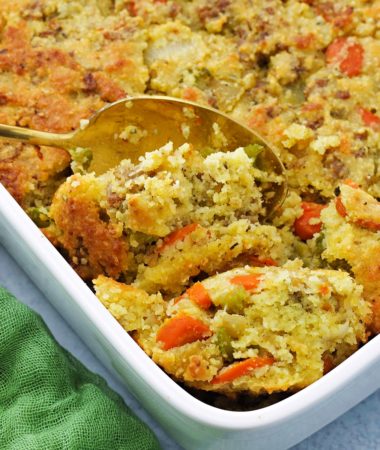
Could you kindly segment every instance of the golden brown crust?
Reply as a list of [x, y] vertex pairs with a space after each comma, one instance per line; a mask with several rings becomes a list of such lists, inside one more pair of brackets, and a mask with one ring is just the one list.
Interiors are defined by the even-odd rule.
[[336, 200], [331, 202], [329, 207], [322, 212], [323, 232], [326, 248], [322, 254], [323, 258], [327, 259], [332, 265], [336, 261], [345, 261], [349, 266], [357, 282], [363, 286], [363, 297], [372, 304], [372, 314], [369, 331], [376, 334], [380, 332], [380, 298], [379, 294], [380, 266], [379, 260], [380, 248], [379, 202], [360, 188], [343, 184], [340, 188], [340, 195]]
[[23, 171], [20, 167], [15, 167], [12, 163], [4, 164], [0, 164], [0, 181], [8, 190], [13, 197], [20, 203], [21, 203], [23, 199], [23, 195], [26, 189], [25, 187], [26, 183], [26, 178]]
[[356, 261], [351, 260], [352, 268], [357, 282], [363, 285], [363, 297], [372, 303], [372, 319], [369, 328], [372, 333], [376, 334], [380, 333], [380, 302], [379, 291], [380, 269], [380, 263], [375, 262], [378, 260], [380, 249], [380, 245], [379, 243], [368, 250], [368, 252], [355, 262]]
[[86, 178], [79, 182], [74, 175], [69, 182], [64, 183], [54, 197], [51, 209], [51, 215], [58, 230], [55, 237], [58, 244], [68, 255], [71, 263], [80, 276], [87, 280], [95, 278], [102, 273], [117, 279], [128, 266], [128, 245], [122, 234], [122, 229], [114, 224], [108, 222], [106, 217], [102, 217], [101, 210], [97, 201], [96, 185], [86, 184]]
[[55, 215], [56, 224], [64, 231], [59, 240], [60, 244], [69, 252], [71, 261], [74, 261], [74, 267], [81, 277], [85, 279], [91, 279], [100, 274], [104, 273], [111, 277], [118, 278], [121, 272], [126, 269], [127, 253], [128, 248], [126, 244], [120, 237], [113, 226], [99, 220], [99, 209], [95, 204], [91, 204], [79, 199], [70, 198], [67, 202], [60, 210], [59, 214]]
[[2, 143], [0, 146], [0, 181], [10, 192], [25, 209], [37, 200], [47, 204], [50, 200], [52, 195], [59, 182], [59, 179], [63, 180], [63, 172], [68, 166], [70, 158], [66, 151], [58, 148], [39, 147], [22, 144], [14, 144]]
[[[62, 25], [59, 20], [43, 18], [47, 7], [44, 2], [37, 2], [34, 6], [24, 1], [14, 5], [7, 1], [3, 8], [4, 14], [1, 21], [3, 29], [0, 35], [0, 123], [29, 127], [33, 129], [55, 132], [67, 132], [77, 128], [81, 119], [87, 118], [107, 102], [111, 102], [124, 97], [130, 84], [140, 90], [144, 90], [144, 80], [134, 75], [137, 70], [134, 62], [126, 57], [129, 53], [132, 57], [140, 49], [131, 42], [104, 38], [103, 48], [97, 52], [91, 50], [92, 54], [97, 62], [89, 65], [76, 54], [73, 41], [67, 49], [62, 43]], [[40, 188], [35, 181], [41, 177], [46, 178], [48, 165], [50, 169], [47, 181], [54, 184], [58, 173], [62, 171], [62, 160], [67, 168], [70, 160], [67, 154], [61, 150], [45, 148], [41, 153], [48, 161], [43, 160], [29, 151], [27, 158], [19, 152], [14, 158], [11, 164], [1, 158], [0, 167], [0, 180], [23, 206], [28, 205], [31, 188], [34, 193]], [[5, 16], [8, 11], [18, 12], [23, 19], [15, 20]], [[0, 155], [6, 151], [5, 144], [0, 142]], [[39, 197], [43, 197], [44, 193], [40, 191]]]

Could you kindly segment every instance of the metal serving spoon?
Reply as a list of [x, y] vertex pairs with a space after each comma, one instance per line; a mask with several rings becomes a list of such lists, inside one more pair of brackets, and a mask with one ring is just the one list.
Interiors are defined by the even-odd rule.
[[287, 181], [283, 165], [269, 144], [254, 131], [239, 123], [217, 110], [188, 101], [164, 96], [140, 96], [125, 98], [102, 108], [89, 119], [81, 122], [81, 127], [73, 132], [64, 134], [51, 133], [0, 124], [0, 137], [38, 145], [51, 146], [67, 149], [73, 157], [76, 148], [89, 148], [92, 153], [92, 159], [88, 170], [100, 174], [115, 166], [124, 159], [135, 161], [146, 152], [157, 149], [171, 140], [175, 147], [189, 141], [197, 150], [230, 151], [241, 146], [245, 147], [251, 144], [258, 144], [252, 148], [260, 150], [255, 157], [255, 166], [273, 175], [278, 175], [275, 182], [262, 183], [260, 188], [263, 193], [267, 216], [273, 212], [284, 200], [287, 190]]

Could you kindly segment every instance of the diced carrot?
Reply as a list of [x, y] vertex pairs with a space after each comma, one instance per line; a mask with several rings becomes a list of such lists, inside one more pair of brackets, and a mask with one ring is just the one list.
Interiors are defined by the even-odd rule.
[[325, 283], [320, 286], [319, 291], [322, 295], [328, 295], [330, 291], [329, 285]]
[[340, 216], [345, 217], [346, 217], [347, 213], [347, 211], [342, 201], [340, 196], [335, 199], [335, 206], [337, 211]]
[[367, 229], [371, 231], [380, 231], [380, 223], [377, 223], [370, 220], [358, 219], [354, 221], [355, 225], [359, 226], [359, 227]]
[[352, 146], [352, 142], [350, 138], [346, 135], [345, 135], [341, 137], [341, 140], [338, 148], [341, 153], [350, 155], [351, 154]]
[[318, 13], [328, 22], [334, 25], [335, 27], [343, 29], [347, 27], [352, 23], [353, 9], [351, 6], [344, 8], [340, 8], [332, 2], [326, 1], [328, 2], [316, 2], [315, 6]]
[[357, 183], [350, 179], [346, 179], [342, 182], [345, 184], [355, 189], [359, 188], [359, 185]]
[[360, 75], [362, 70], [364, 58], [364, 48], [358, 43], [350, 43], [346, 37], [340, 37], [330, 44], [326, 51], [326, 59], [328, 63], [339, 63], [339, 68], [341, 72], [351, 77]]
[[208, 309], [212, 306], [212, 302], [211, 298], [206, 289], [200, 282], [197, 282], [186, 291], [188, 297], [202, 308], [204, 309]]
[[250, 274], [248, 275], [240, 275], [233, 277], [230, 281], [230, 283], [243, 286], [243, 288], [247, 290], [248, 291], [256, 290], [260, 282], [262, 275], [260, 274]]
[[332, 63], [336, 62], [343, 48], [346, 44], [347, 42], [347, 38], [343, 37], [335, 39], [327, 48], [326, 53], [326, 59], [328, 63]]
[[248, 117], [248, 126], [252, 128], [262, 129], [268, 122], [268, 117], [266, 108], [262, 106], [259, 107], [255, 108], [251, 113], [250, 117]]
[[298, 49], [305, 49], [309, 48], [315, 39], [315, 35], [313, 33], [309, 33], [305, 35], [297, 35], [295, 38], [295, 44]]
[[321, 309], [325, 311], [334, 311], [334, 310], [333, 306], [329, 303], [328, 302], [324, 302], [321, 306]]
[[[369, 229], [367, 230], [374, 231], [380, 231], [380, 223], [375, 222], [370, 220], [362, 219], [355, 219], [357, 220], [352, 220], [352, 223], [362, 228]], [[340, 215], [343, 217], [347, 217], [347, 211], [342, 201], [340, 196], [336, 198], [335, 202], [335, 206], [338, 213]]]
[[311, 220], [319, 219], [321, 212], [327, 205], [318, 204], [313, 202], [302, 202], [301, 206], [303, 210], [303, 214], [295, 220], [294, 225], [294, 230], [295, 234], [303, 240], [307, 240], [312, 238], [316, 233], [320, 232], [322, 224], [320, 223], [310, 223]]
[[126, 2], [126, 8], [128, 12], [132, 17], [136, 17], [138, 13], [138, 12], [135, 1], [133, 0]]
[[366, 126], [369, 126], [374, 128], [378, 128], [380, 125], [380, 117], [376, 115], [369, 110], [361, 107], [359, 110], [362, 120]]
[[237, 363], [231, 365], [225, 368], [217, 375], [212, 379], [211, 383], [214, 384], [227, 383], [232, 381], [247, 374], [253, 370], [259, 368], [270, 365], [271, 365], [276, 361], [271, 357], [253, 357]]
[[351, 24], [352, 22], [352, 7], [347, 7], [345, 10], [341, 11], [341, 12], [333, 21], [333, 23], [336, 27], [341, 28], [345, 28]]
[[194, 101], [195, 103], [198, 99], [198, 93], [195, 89], [191, 87], [186, 87], [188, 88], [185, 88], [182, 95], [185, 100]]
[[159, 246], [158, 251], [161, 252], [167, 247], [172, 245], [176, 243], [176, 242], [183, 241], [185, 238], [199, 227], [199, 225], [195, 223], [194, 223], [187, 225], [182, 228], [175, 230], [169, 234], [163, 239], [163, 243]]
[[351, 77], [357, 76], [361, 74], [363, 65], [364, 57], [364, 51], [363, 47], [359, 44], [351, 44], [347, 49], [347, 55], [341, 62], [339, 67], [341, 72]]
[[251, 255], [249, 258], [249, 261], [251, 265], [260, 267], [269, 266], [278, 266], [278, 262], [273, 259], [269, 257], [267, 258], [261, 258], [255, 255]]
[[[335, 199], [335, 207], [337, 211], [340, 216], [345, 217], [347, 216], [347, 211], [345, 206], [343, 204], [342, 199], [340, 196]], [[354, 189], [358, 189], [359, 185], [353, 181], [348, 178], [342, 182], [345, 184], [353, 188]]]
[[157, 332], [156, 341], [162, 343], [162, 347], [164, 350], [168, 350], [172, 348], [177, 347], [199, 340], [207, 338], [212, 334], [208, 326], [200, 320], [188, 315], [179, 315], [168, 320]]

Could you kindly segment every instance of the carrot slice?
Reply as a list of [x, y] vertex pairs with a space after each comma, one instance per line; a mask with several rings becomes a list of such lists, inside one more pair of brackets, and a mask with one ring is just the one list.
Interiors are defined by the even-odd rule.
[[335, 199], [335, 206], [337, 211], [340, 216], [345, 217], [346, 217], [347, 213], [347, 211], [344, 205], [343, 204], [341, 197], [340, 196]]
[[231, 279], [230, 278], [230, 283], [238, 285], [241, 285], [245, 290], [250, 291], [255, 290], [258, 286], [260, 282], [262, 275], [260, 274], [250, 274], [248, 275], [240, 275], [236, 276]]
[[209, 309], [212, 305], [212, 301], [205, 287], [199, 282], [197, 282], [186, 291], [188, 297], [202, 308], [205, 309]]
[[[335, 200], [335, 206], [337, 211], [342, 217], [346, 217], [347, 215], [347, 211], [344, 205], [340, 196], [338, 196]], [[359, 185], [350, 179], [346, 179], [342, 182], [345, 184], [355, 189], [359, 188]]]
[[345, 184], [355, 189], [359, 188], [359, 185], [357, 183], [350, 179], [346, 179], [342, 182]]
[[183, 228], [182, 228], [175, 230], [169, 234], [164, 238], [163, 243], [159, 247], [158, 249], [160, 252], [167, 247], [172, 245], [176, 243], [176, 242], [183, 241], [186, 237], [187, 236], [196, 230], [199, 226], [199, 225], [195, 223], [184, 226]]
[[377, 223], [370, 220], [358, 219], [353, 222], [353, 223], [359, 227], [367, 229], [371, 231], [380, 231], [380, 223]]
[[[380, 223], [377, 223], [373, 221], [364, 219], [355, 219], [357, 220], [352, 220], [351, 222], [359, 227], [367, 229], [371, 231], [380, 231]], [[343, 217], [347, 217], [347, 211], [341, 199], [341, 197], [337, 197], [335, 201], [335, 206], [338, 213], [340, 215]]]
[[330, 289], [329, 285], [325, 283], [320, 286], [319, 291], [321, 294], [325, 296], [329, 294], [330, 293]]
[[232, 381], [247, 374], [253, 370], [259, 368], [269, 365], [272, 365], [275, 361], [272, 357], [253, 357], [237, 363], [231, 365], [222, 370], [221, 372], [212, 379], [211, 384], [227, 383]]
[[315, 2], [314, 1], [315, 5], [313, 5], [318, 13], [328, 22], [334, 25], [335, 27], [343, 29], [350, 25], [352, 23], [353, 9], [351, 6], [343, 8], [336, 5], [332, 2]]
[[309, 48], [315, 39], [315, 35], [313, 33], [309, 33], [305, 35], [299, 35], [295, 37], [295, 44], [298, 49], [305, 49]]
[[294, 230], [295, 234], [303, 240], [307, 240], [312, 238], [315, 234], [321, 231], [322, 223], [310, 223], [310, 220], [315, 219], [319, 219], [321, 212], [327, 205], [318, 204], [313, 202], [302, 202], [301, 206], [303, 210], [303, 214], [295, 220], [294, 225]]
[[380, 125], [380, 117], [376, 115], [369, 110], [364, 108], [359, 108], [359, 110], [362, 120], [366, 126], [369, 126], [374, 128], [378, 128]]
[[327, 48], [326, 53], [326, 59], [328, 63], [335, 63], [341, 54], [344, 47], [347, 43], [347, 38], [343, 37], [335, 39]]
[[341, 37], [334, 40], [329, 46], [326, 51], [326, 59], [328, 63], [339, 63], [339, 68], [341, 72], [351, 77], [360, 75], [362, 70], [364, 58], [364, 48], [358, 43], [350, 43], [346, 37]]
[[168, 350], [172, 348], [177, 347], [199, 340], [207, 338], [212, 334], [208, 326], [200, 320], [187, 315], [180, 315], [170, 319], [157, 331], [156, 341], [162, 343], [162, 347], [164, 350]]
[[251, 265], [259, 267], [270, 266], [278, 266], [278, 262], [273, 259], [269, 257], [267, 258], [261, 258], [255, 255], [253, 255], [249, 257], [249, 261]]

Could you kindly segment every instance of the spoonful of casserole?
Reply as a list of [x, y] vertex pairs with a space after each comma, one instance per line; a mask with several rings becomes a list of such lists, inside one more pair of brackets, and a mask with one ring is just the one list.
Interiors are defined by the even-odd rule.
[[94, 172], [99, 175], [116, 166], [123, 160], [127, 159], [135, 162], [148, 152], [161, 147], [170, 141], [176, 147], [189, 142], [204, 156], [217, 152], [228, 152], [243, 147], [255, 166], [269, 175], [268, 180], [260, 185], [266, 215], [270, 215], [282, 202], [287, 192], [287, 181], [283, 165], [269, 144], [256, 132], [215, 109], [188, 101], [164, 96], [139, 96], [126, 98], [105, 106], [87, 120], [82, 120], [80, 128], [70, 133], [62, 134], [43, 132], [14, 126], [0, 125], [0, 137], [17, 140], [31, 144], [58, 147], [67, 149], [71, 155], [74, 165], [80, 165], [90, 172]]

